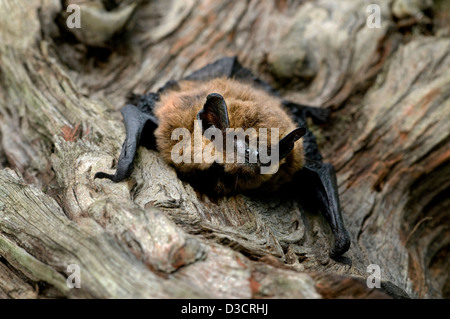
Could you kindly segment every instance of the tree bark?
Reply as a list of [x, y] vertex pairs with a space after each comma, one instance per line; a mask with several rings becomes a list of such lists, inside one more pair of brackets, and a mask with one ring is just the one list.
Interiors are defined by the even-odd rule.
[[[10, 0], [0, 0], [0, 245], [0, 298], [160, 298], [386, 298], [390, 297], [437, 298], [450, 297], [450, 178], [450, 42], [447, 22], [450, 10], [439, 0], [433, 6], [412, 8], [414, 1], [371, 1], [381, 7], [380, 28], [369, 28], [366, 0], [268, 1], [81, 1], [33, 0], [25, 4]], [[119, 111], [127, 94], [155, 91], [170, 79], [178, 79], [222, 56], [238, 55], [240, 62], [276, 88], [285, 99], [331, 109], [331, 121], [319, 127], [311, 124], [325, 159], [336, 166], [344, 220], [353, 243], [343, 262], [328, 258], [332, 234], [321, 215], [303, 209], [295, 199], [256, 199], [241, 195], [213, 200], [196, 192], [190, 185], [179, 180], [175, 171], [154, 152], [140, 147], [132, 176], [118, 185], [106, 180], [92, 180], [96, 171], [113, 171], [124, 137], [124, 130]], [[68, 29], [66, 6], [71, 3], [81, 6], [81, 29]], [[371, 263], [381, 268], [382, 289], [371, 289], [365, 283]], [[75, 264], [81, 268], [81, 289], [67, 287], [68, 266]]]

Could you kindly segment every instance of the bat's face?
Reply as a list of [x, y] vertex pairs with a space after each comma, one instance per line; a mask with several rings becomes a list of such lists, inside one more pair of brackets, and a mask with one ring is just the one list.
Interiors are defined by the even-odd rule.
[[235, 90], [232, 83], [225, 87], [218, 87], [224, 95], [208, 92], [209, 87], [191, 92], [175, 93], [162, 98], [162, 106], [156, 113], [161, 122], [155, 133], [160, 154], [183, 175], [191, 177], [195, 184], [209, 185], [217, 193], [229, 194], [258, 188], [269, 181], [275, 176], [291, 174], [303, 164], [303, 155], [301, 143], [296, 143], [305, 133], [305, 128], [296, 128], [282, 110], [278, 102], [274, 103], [272, 98], [258, 95], [246, 95], [241, 90], [242, 84]]

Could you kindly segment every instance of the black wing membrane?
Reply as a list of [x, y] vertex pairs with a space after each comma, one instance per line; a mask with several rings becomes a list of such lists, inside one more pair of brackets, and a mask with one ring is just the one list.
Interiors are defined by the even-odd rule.
[[218, 60], [194, 72], [185, 78], [185, 80], [204, 81], [222, 77], [233, 78], [245, 83], [249, 83], [255, 87], [262, 89], [273, 95], [279, 96], [278, 92], [272, 88], [269, 84], [263, 81], [254, 75], [252, 71], [242, 66], [235, 55], [232, 57], [225, 57]]
[[302, 203], [305, 203], [313, 209], [318, 207], [324, 216], [331, 228], [335, 241], [334, 246], [330, 252], [332, 258], [337, 259], [349, 249], [350, 245], [350, 237], [344, 225], [341, 212], [335, 171], [333, 166], [329, 163], [324, 163], [314, 135], [307, 127], [306, 117], [310, 117], [315, 121], [322, 122], [325, 112], [320, 112], [321, 108], [299, 105], [285, 100], [284, 104], [292, 108], [296, 108], [297, 113], [295, 117], [299, 126], [306, 128], [306, 133], [303, 137], [303, 146], [306, 160], [303, 169], [298, 173], [294, 179], [299, 189], [299, 196]]
[[152, 149], [156, 149], [156, 141], [154, 135], [154, 131], [158, 125], [157, 119], [148, 111], [133, 105], [128, 104], [121, 109], [126, 131], [126, 138], [123, 144], [117, 167], [115, 174], [108, 174], [103, 172], [99, 172], [95, 174], [94, 178], [106, 178], [111, 180], [114, 182], [119, 182], [127, 178], [132, 172], [134, 159], [138, 146], [144, 146]]
[[317, 208], [321, 211], [331, 228], [335, 240], [334, 245], [330, 252], [330, 256], [336, 259], [346, 252], [350, 246], [350, 237], [344, 225], [341, 213], [337, 183], [334, 168], [331, 164], [312, 160], [306, 158], [306, 162], [304, 167], [296, 176], [297, 182], [301, 191], [300, 200], [312, 209]]

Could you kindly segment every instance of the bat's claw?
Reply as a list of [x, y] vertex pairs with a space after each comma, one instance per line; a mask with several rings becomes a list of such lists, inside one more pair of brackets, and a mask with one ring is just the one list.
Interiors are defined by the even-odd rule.
[[113, 181], [114, 181], [114, 179], [115, 175], [108, 174], [103, 172], [98, 172], [94, 175], [94, 179], [109, 179]]
[[348, 233], [344, 228], [344, 230], [335, 235], [335, 243], [330, 253], [330, 257], [334, 259], [338, 258], [339, 257], [349, 250], [351, 243], [350, 238]]

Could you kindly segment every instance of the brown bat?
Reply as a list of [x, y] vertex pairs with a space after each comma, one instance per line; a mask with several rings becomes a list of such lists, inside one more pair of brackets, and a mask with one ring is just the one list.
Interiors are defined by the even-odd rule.
[[[323, 163], [313, 134], [306, 127], [306, 117], [310, 117], [316, 122], [324, 122], [328, 114], [326, 110], [297, 104], [282, 100], [270, 86], [254, 76], [251, 71], [241, 66], [235, 57], [221, 59], [195, 72], [181, 81], [170, 81], [158, 92], [132, 97], [132, 101], [121, 110], [123, 116], [127, 134], [118, 163], [116, 173], [112, 175], [101, 172], [95, 173], [95, 178], [107, 178], [118, 183], [130, 175], [137, 147], [141, 145], [158, 151], [164, 159], [176, 169], [180, 178], [187, 180], [198, 190], [217, 196], [226, 196], [238, 193], [272, 193], [289, 184], [301, 202], [321, 211], [330, 225], [335, 239], [330, 255], [336, 259], [350, 248], [350, 240], [341, 216], [335, 172], [331, 164]], [[288, 114], [289, 108], [294, 116]]]

